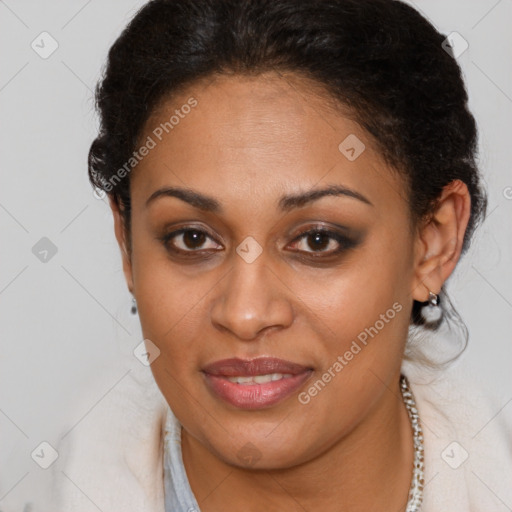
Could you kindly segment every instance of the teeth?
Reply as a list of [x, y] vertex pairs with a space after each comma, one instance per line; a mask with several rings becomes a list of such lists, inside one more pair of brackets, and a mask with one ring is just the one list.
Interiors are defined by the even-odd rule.
[[264, 384], [272, 381], [273, 374], [268, 374], [266, 375], [262, 375], [254, 376], [253, 379], [255, 383], [260, 384]]
[[250, 383], [254, 380], [253, 379], [252, 377], [243, 377], [241, 376], [236, 378], [239, 379], [236, 381], [240, 384], [245, 384]]
[[274, 374], [269, 374], [253, 376], [242, 376], [226, 377], [231, 382], [244, 385], [251, 384], [263, 384], [275, 381], [292, 377], [292, 374], [272, 373]]

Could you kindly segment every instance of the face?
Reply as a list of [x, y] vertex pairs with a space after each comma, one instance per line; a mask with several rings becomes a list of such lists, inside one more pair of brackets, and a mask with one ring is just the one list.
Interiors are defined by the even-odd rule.
[[266, 74], [256, 78], [222, 77], [193, 87], [164, 104], [148, 122], [139, 141], [151, 147], [131, 175], [132, 219], [132, 253], [124, 270], [137, 301], [143, 333], [161, 352], [151, 365], [157, 384], [187, 433], [223, 461], [240, 466], [286, 468], [313, 459], [338, 442], [369, 417], [386, 395], [386, 387], [399, 373], [413, 299], [415, 247], [404, 183], [385, 163], [370, 138], [360, 126], [329, 106], [325, 97], [298, 77]]

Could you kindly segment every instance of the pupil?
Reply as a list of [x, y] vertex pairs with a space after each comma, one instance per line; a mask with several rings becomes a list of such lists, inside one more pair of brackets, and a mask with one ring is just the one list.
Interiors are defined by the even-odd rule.
[[310, 248], [314, 249], [319, 250], [325, 249], [328, 245], [329, 241], [329, 236], [325, 234], [317, 232], [308, 236], [308, 243], [310, 247]]
[[204, 244], [205, 234], [197, 231], [188, 231], [184, 233], [183, 238], [185, 245], [189, 248], [195, 248]]

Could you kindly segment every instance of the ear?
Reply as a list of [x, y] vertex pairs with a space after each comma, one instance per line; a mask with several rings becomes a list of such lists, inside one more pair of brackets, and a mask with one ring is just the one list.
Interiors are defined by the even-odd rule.
[[461, 254], [464, 236], [470, 216], [471, 199], [466, 184], [459, 180], [455, 180], [444, 187], [435, 212], [423, 225], [419, 231], [416, 246], [415, 276], [413, 282], [412, 295], [414, 299], [420, 302], [428, 301], [429, 291], [437, 294], [456, 266]]
[[117, 241], [121, 251], [122, 258], [123, 270], [129, 291], [133, 294], [133, 281], [131, 259], [127, 247], [125, 224], [118, 203], [109, 195], [109, 202], [113, 214], [115, 234]]

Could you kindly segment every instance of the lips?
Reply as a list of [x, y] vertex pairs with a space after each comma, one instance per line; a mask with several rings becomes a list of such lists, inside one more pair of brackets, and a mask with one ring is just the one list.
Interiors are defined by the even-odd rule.
[[283, 400], [299, 389], [312, 373], [312, 369], [293, 362], [267, 357], [256, 358], [258, 359], [244, 360], [236, 358], [217, 361], [203, 368], [203, 372], [209, 390], [218, 398], [238, 408], [245, 409], [260, 409], [272, 406]]

